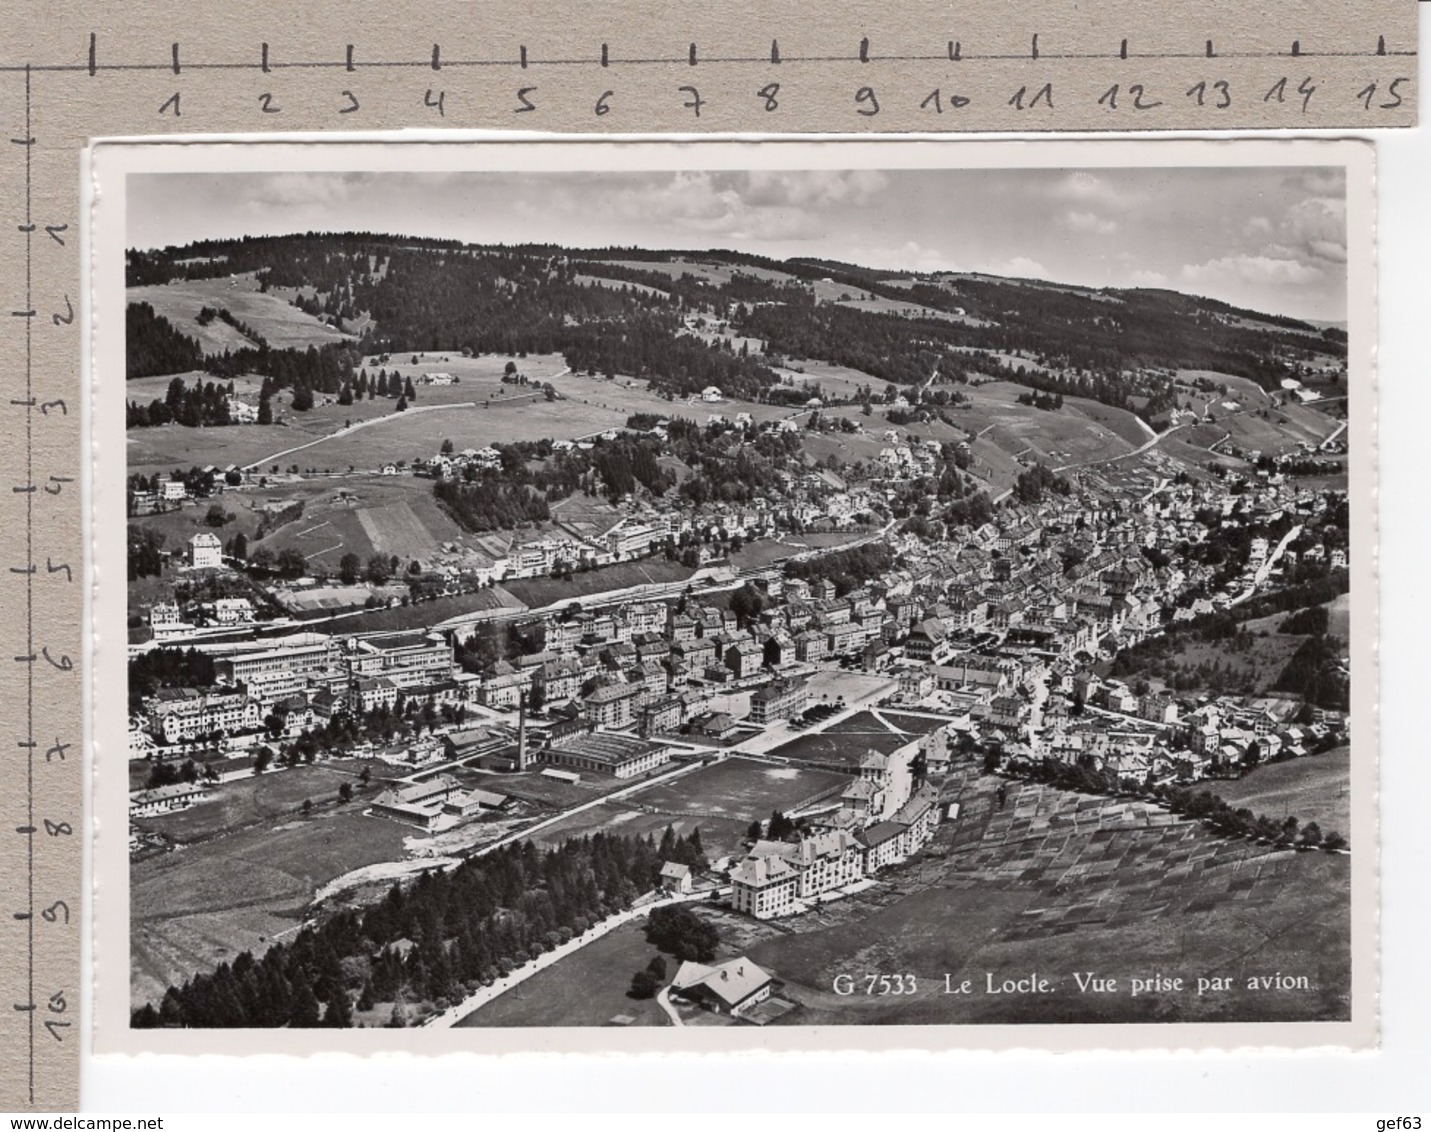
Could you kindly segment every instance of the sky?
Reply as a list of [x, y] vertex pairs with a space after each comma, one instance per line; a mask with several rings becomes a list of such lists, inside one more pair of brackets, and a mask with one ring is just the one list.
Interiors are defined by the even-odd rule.
[[1271, 313], [1336, 323], [1346, 319], [1346, 242], [1345, 173], [1338, 167], [721, 171], [164, 173], [131, 175], [127, 189], [129, 247], [153, 248], [208, 238], [331, 230], [359, 230], [487, 243], [547, 242], [576, 247], [619, 245], [666, 249], [734, 249], [777, 258], [818, 257], [895, 270], [980, 272], [1102, 287], [1165, 287]]

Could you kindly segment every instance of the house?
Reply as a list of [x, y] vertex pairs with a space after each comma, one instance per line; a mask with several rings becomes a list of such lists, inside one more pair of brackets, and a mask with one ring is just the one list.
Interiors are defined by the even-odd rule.
[[637, 697], [643, 693], [643, 684], [612, 684], [596, 688], [582, 699], [583, 711], [588, 721], [594, 725], [614, 729], [628, 726], [634, 722]]
[[722, 392], [719, 387], [713, 386], [704, 388], [701, 394], [702, 401], [710, 403], [719, 402], [723, 399]]
[[681, 894], [689, 894], [693, 888], [693, 877], [691, 868], [686, 864], [668, 861], [663, 864], [659, 875], [662, 888], [666, 891]]
[[715, 966], [709, 966], [688, 960], [679, 967], [671, 985], [671, 992], [723, 1015], [737, 1017], [770, 997], [774, 981], [772, 976], [747, 958], [739, 957]]
[[181, 501], [189, 497], [187, 486], [182, 480], [169, 480], [163, 482], [161, 486], [161, 499], [166, 502], [172, 502]]
[[213, 533], [201, 532], [190, 539], [188, 545], [188, 565], [193, 568], [211, 568], [216, 569], [222, 567], [222, 543]]
[[805, 679], [776, 680], [757, 690], [750, 698], [750, 718], [752, 722], [764, 725], [793, 718], [805, 710], [808, 702], [808, 693]]

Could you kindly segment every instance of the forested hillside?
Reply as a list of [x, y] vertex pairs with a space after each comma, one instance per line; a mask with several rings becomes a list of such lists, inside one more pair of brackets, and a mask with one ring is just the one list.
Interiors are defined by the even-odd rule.
[[[476, 354], [559, 353], [579, 372], [640, 378], [671, 398], [691, 396], [714, 384], [728, 397], [770, 401], [786, 394], [774, 367], [793, 358], [824, 361], [861, 371], [920, 400], [931, 380], [958, 382], [983, 372], [1053, 393], [1079, 395], [1151, 416], [1170, 405], [1175, 369], [1209, 370], [1249, 378], [1269, 389], [1316, 356], [1345, 359], [1345, 333], [1164, 290], [1100, 290], [970, 275], [902, 275], [816, 261], [777, 261], [726, 251], [673, 253], [630, 249], [572, 250], [545, 246], [487, 247], [357, 232], [217, 241], [129, 254], [126, 279], [134, 286], [245, 273], [314, 317], [362, 336], [357, 343], [274, 350], [262, 343], [202, 359], [190, 337], [143, 305], [130, 308], [130, 377], [204, 368], [219, 377], [257, 372], [277, 385], [338, 392], [365, 354], [456, 350]], [[834, 282], [901, 305], [898, 313], [820, 299], [816, 287]], [[692, 334], [692, 325], [710, 322], [724, 334]]]

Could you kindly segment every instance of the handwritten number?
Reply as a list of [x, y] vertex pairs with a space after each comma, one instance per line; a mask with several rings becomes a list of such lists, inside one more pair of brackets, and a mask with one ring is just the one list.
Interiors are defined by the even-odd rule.
[[48, 1005], [51, 1012], [58, 1014], [62, 1014], [66, 1012], [67, 1008], [67, 1003], [63, 991], [59, 991], [50, 996]]
[[[1399, 108], [1402, 104], [1403, 100], [1398, 90], [1399, 85], [1407, 81], [1405, 78], [1398, 77], [1391, 82], [1387, 89], [1387, 93], [1390, 97], [1389, 101], [1382, 102], [1377, 104], [1378, 108], [1386, 110]], [[1372, 101], [1377, 91], [1379, 85], [1374, 81], [1357, 93], [1356, 97], [1363, 101], [1364, 109], [1370, 110]]]
[[[1143, 110], [1155, 108], [1162, 105], [1162, 101], [1154, 100], [1145, 100], [1145, 86], [1136, 83], [1128, 85], [1127, 92], [1132, 99], [1132, 105], [1135, 110]], [[1098, 103], [1107, 105], [1110, 110], [1118, 110], [1119, 84], [1114, 84], [1098, 99]]]
[[[1211, 104], [1216, 109], [1225, 109], [1231, 106], [1230, 85], [1226, 80], [1217, 80], [1211, 84], [1213, 89], [1218, 95], [1217, 101]], [[1187, 97], [1195, 97], [1198, 107], [1206, 105], [1205, 101], [1208, 84], [1204, 81], [1200, 81], [1187, 91]]]
[[177, 117], [181, 116], [180, 103], [180, 92], [175, 92], [172, 96], [165, 101], [159, 108], [158, 113], [161, 117], [167, 111], [172, 110], [174, 116]]
[[701, 117], [701, 111], [704, 101], [695, 86], [686, 85], [678, 87], [678, 92], [692, 95], [690, 100], [682, 104], [684, 108], [692, 110], [696, 118]]
[[338, 114], [346, 114], [354, 112], [361, 108], [358, 100], [351, 90], [343, 90], [341, 93], [344, 98], [348, 100], [349, 105], [339, 108]]
[[516, 93], [517, 98], [521, 104], [519, 107], [515, 108], [514, 113], [533, 112], [537, 107], [527, 96], [537, 90], [536, 86], [521, 87]]
[[771, 82], [757, 91], [757, 97], [764, 100], [764, 111], [769, 112], [777, 110], [779, 106], [777, 98], [780, 88], [779, 82]]
[[65, 901], [58, 900], [42, 911], [41, 915], [44, 920], [51, 923], [57, 922], [62, 915], [64, 924], [70, 923], [70, 910]]
[[445, 117], [445, 91], [438, 91], [434, 100], [434, 92], [432, 88], [428, 88], [425, 94], [424, 101], [424, 106], [438, 109], [440, 117]]
[[[1287, 90], [1288, 79], [1284, 76], [1274, 83], [1262, 100], [1266, 103], [1275, 99], [1279, 103], [1284, 103]], [[1306, 114], [1311, 96], [1317, 88], [1312, 82], [1311, 77], [1307, 76], [1296, 88], [1296, 92], [1302, 95], [1302, 113]]]
[[61, 743], [57, 738], [55, 744], [47, 749], [45, 757], [47, 763], [52, 761], [57, 754], [61, 762], [65, 760], [65, 753], [69, 748], [71, 744]]
[[49, 819], [44, 819], [43, 823], [46, 831], [51, 837], [67, 836], [73, 833], [72, 827], [66, 822], [54, 822]]
[[66, 403], [62, 398], [41, 403], [40, 407], [43, 414], [48, 415], [51, 408], [58, 407], [62, 415], [67, 416], [67, 407]]
[[267, 92], [259, 94], [258, 99], [262, 113], [271, 114], [280, 112], [280, 108], [274, 103], [272, 94]]
[[[1048, 108], [1053, 108], [1051, 83], [1045, 83], [1028, 99], [1027, 108], [1033, 108], [1042, 100]], [[1010, 99], [1008, 104], [1019, 110], [1026, 109], [1025, 99], [1028, 94], [1027, 87], [1021, 86]]]
[[872, 117], [878, 114], [880, 109], [877, 97], [873, 89], [868, 86], [863, 86], [855, 93], [855, 101], [859, 104], [866, 104], [867, 108], [857, 109], [857, 113], [865, 117]]
[[608, 101], [615, 92], [611, 90], [606, 90], [601, 95], [596, 102], [594, 109], [595, 116], [604, 116], [610, 112], [611, 108]]
[[47, 661], [58, 670], [68, 672], [73, 670], [73, 663], [70, 657], [62, 653], [58, 660], [49, 655], [47, 645], [41, 649], [42, 654]]
[[63, 315], [57, 312], [52, 315], [52, 320], [54, 325], [68, 325], [73, 323], [75, 315], [74, 309], [71, 302], [65, 293], [64, 298], [66, 305], [66, 313]]
[[73, 579], [71, 567], [66, 563], [55, 564], [47, 557], [47, 569], [48, 573], [53, 574], [62, 571], [65, 573], [67, 582], [72, 582]]
[[62, 1021], [53, 1019], [45, 1020], [45, 1026], [52, 1036], [57, 1041], [64, 1041], [61, 1035], [58, 1031], [62, 1028], [67, 1028], [72, 1024], [68, 1021]]
[[[944, 112], [942, 91], [938, 87], [920, 103], [920, 109], [928, 109], [932, 107], [937, 115]], [[967, 97], [955, 94], [951, 94], [948, 98], [948, 104], [951, 109], [958, 109], [968, 106], [971, 100]]]

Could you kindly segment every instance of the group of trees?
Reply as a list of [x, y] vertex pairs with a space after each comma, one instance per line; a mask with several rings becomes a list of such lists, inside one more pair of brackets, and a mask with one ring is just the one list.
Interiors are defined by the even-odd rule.
[[1297, 695], [1308, 703], [1338, 711], [1348, 711], [1350, 706], [1350, 677], [1343, 665], [1345, 643], [1323, 632], [1307, 637], [1288, 661], [1274, 684], [1275, 689]]
[[1014, 488], [1014, 496], [1020, 504], [1038, 504], [1047, 494], [1070, 495], [1072, 488], [1068, 480], [1054, 472], [1043, 464], [1035, 464], [1018, 475]]
[[646, 941], [680, 961], [708, 962], [714, 957], [720, 938], [718, 929], [709, 921], [699, 916], [686, 906], [678, 904], [654, 908], [648, 919], [645, 933]]
[[469, 482], [443, 480], [434, 485], [434, 494], [439, 502], [458, 524], [468, 531], [508, 530], [550, 520], [550, 509], [546, 496], [521, 483], [512, 483], [498, 473], [485, 471]]
[[[530, 842], [511, 843], [445, 871], [430, 870], [406, 887], [396, 883], [383, 901], [362, 911], [342, 910], [271, 946], [259, 960], [247, 952], [166, 991], [159, 1003], [143, 1006], [131, 1016], [134, 1027], [268, 1028], [354, 1025], [354, 1012], [390, 1003], [389, 1024], [406, 1024], [405, 1003], [425, 1002], [440, 1007], [457, 1000], [625, 908], [656, 885], [662, 861], [653, 839], [597, 833], [542, 851]], [[663, 920], [657, 945], [674, 954], [710, 954], [714, 941], [682, 920], [674, 926]]]
[[216, 678], [214, 659], [208, 654], [193, 648], [183, 649], [159, 647], [136, 653], [128, 662], [128, 694], [131, 713], [142, 710], [142, 702], [161, 688], [172, 687], [206, 687], [212, 685]]
[[181, 377], [174, 377], [170, 382], [164, 399], [154, 399], [147, 405], [137, 401], [129, 401], [126, 405], [126, 428], [160, 426], [172, 422], [188, 427], [213, 427], [231, 424], [229, 398], [233, 393], [233, 383], [220, 384], [197, 377], [192, 386], [186, 386]]
[[179, 331], [147, 302], [130, 302], [126, 310], [126, 380], [203, 369], [203, 355], [197, 342]]
[[852, 590], [886, 575], [895, 567], [895, 554], [887, 544], [881, 541], [872, 541], [859, 546], [835, 551], [788, 563], [786, 567], [786, 575], [811, 581], [818, 579], [828, 580], [835, 586], [836, 596], [841, 597]]

